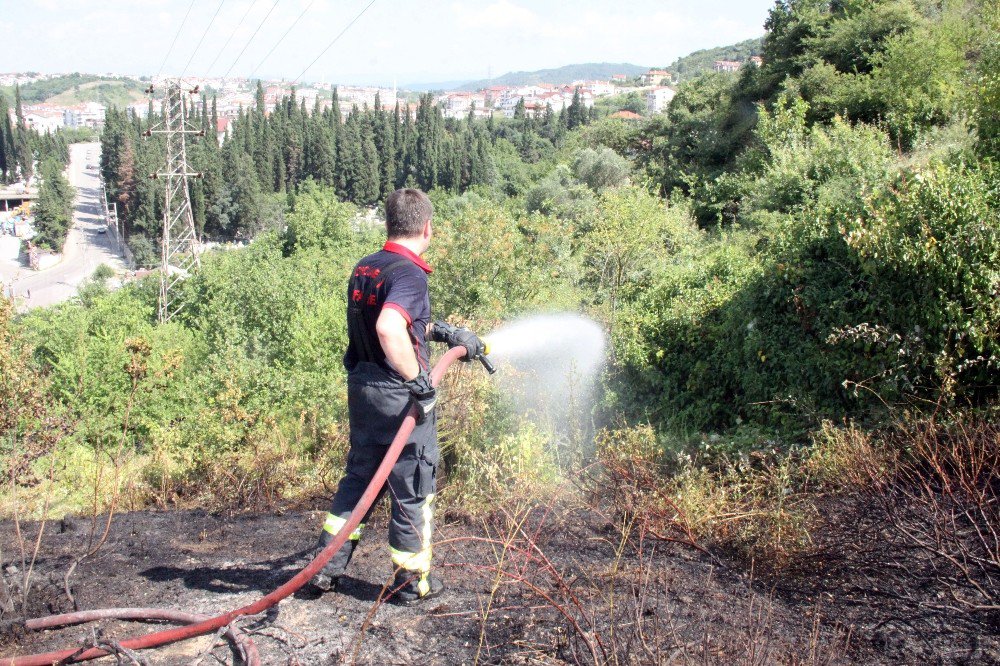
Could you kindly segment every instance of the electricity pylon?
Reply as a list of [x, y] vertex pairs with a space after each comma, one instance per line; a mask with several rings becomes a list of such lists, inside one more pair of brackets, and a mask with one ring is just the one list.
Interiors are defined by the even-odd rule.
[[[198, 87], [184, 91], [181, 80], [167, 80], [164, 101], [164, 120], [146, 131], [146, 137], [155, 134], [166, 134], [166, 155], [165, 170], [151, 174], [151, 178], [165, 180], [165, 191], [158, 318], [161, 323], [167, 321], [180, 310], [182, 306], [176, 306], [172, 293], [178, 282], [190, 274], [191, 270], [199, 266], [200, 243], [195, 228], [188, 185], [188, 177], [202, 177], [201, 173], [191, 171], [186, 158], [186, 134], [204, 136], [204, 131], [189, 124], [186, 117], [187, 111], [184, 94], [197, 95]], [[152, 84], [147, 91], [150, 95], [153, 91]]]

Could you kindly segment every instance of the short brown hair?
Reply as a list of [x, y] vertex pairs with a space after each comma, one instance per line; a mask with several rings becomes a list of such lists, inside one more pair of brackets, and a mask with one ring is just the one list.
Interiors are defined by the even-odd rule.
[[419, 189], [403, 188], [395, 191], [387, 197], [385, 205], [387, 236], [391, 238], [407, 238], [420, 235], [426, 222], [431, 219], [433, 212], [433, 207], [427, 195]]

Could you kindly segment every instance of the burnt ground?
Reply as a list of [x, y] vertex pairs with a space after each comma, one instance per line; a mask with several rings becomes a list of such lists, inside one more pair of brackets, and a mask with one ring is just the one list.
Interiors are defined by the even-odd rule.
[[[378, 602], [390, 574], [383, 511], [370, 525], [340, 591], [317, 598], [301, 591], [265, 616], [240, 623], [253, 636], [265, 664], [332, 664], [348, 662], [388, 664], [452, 664], [476, 662], [494, 663], [602, 662], [607, 663], [831, 664], [854, 663], [996, 663], [1000, 642], [988, 626], [937, 619], [937, 628], [927, 632], [911, 618], [893, 621], [884, 597], [867, 593], [860, 582], [844, 588], [829, 570], [816, 585], [774, 586], [752, 578], [749, 572], [682, 544], [644, 538], [634, 531], [626, 541], [619, 526], [588, 506], [538, 507], [481, 521], [444, 515], [436, 532], [435, 565], [448, 586], [441, 597], [411, 608]], [[290, 509], [281, 513], [228, 515], [196, 511], [138, 512], [115, 515], [108, 540], [94, 556], [80, 564], [71, 581], [79, 609], [151, 605], [212, 615], [251, 602], [291, 577], [314, 543], [323, 513]], [[89, 539], [89, 518], [48, 524], [34, 570], [26, 616], [39, 616], [73, 609], [62, 587], [64, 572]], [[0, 655], [9, 656], [77, 646], [93, 640], [93, 624], [35, 633], [18, 632], [8, 609]], [[143, 653], [150, 664], [189, 664], [211, 646], [210, 636]], [[12, 523], [0, 523], [4, 579], [16, 590], [23, 576]], [[152, 630], [149, 625], [111, 621], [100, 624], [104, 637], [117, 640]], [[232, 664], [232, 652], [221, 642], [213, 655]], [[33, 543], [37, 524], [22, 526], [22, 535]], [[219, 663], [209, 655], [201, 664]]]

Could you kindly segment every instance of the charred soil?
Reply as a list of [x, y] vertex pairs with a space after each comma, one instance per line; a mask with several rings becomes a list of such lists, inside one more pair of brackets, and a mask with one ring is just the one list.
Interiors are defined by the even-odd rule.
[[[435, 567], [448, 586], [439, 597], [405, 608], [384, 602], [385, 587], [391, 576], [383, 514], [372, 522], [338, 591], [320, 596], [301, 591], [264, 615], [239, 622], [260, 648], [262, 664], [332, 664], [348, 662], [391, 664], [513, 663], [724, 663], [753, 664], [928, 663], [986, 663], [996, 653], [997, 637], [982, 626], [948, 622], [947, 614], [935, 616], [937, 630], [922, 637], [913, 619], [893, 621], [886, 613], [900, 610], [883, 599], [830, 584], [831, 569], [820, 582], [792, 590], [754, 579], [748, 571], [685, 545], [659, 540], [586, 506], [526, 506], [520, 511], [478, 520], [445, 515], [436, 533]], [[198, 511], [134, 512], [115, 516], [107, 542], [94, 556], [80, 564], [71, 580], [71, 591], [79, 608], [156, 606], [210, 615], [245, 604], [280, 585], [305, 563], [323, 517], [319, 512], [292, 510], [277, 513], [224, 515]], [[10, 656], [120, 639], [154, 630], [148, 625], [115, 621], [79, 626], [43, 632], [18, 631], [18, 619], [74, 609], [64, 588], [64, 574], [88, 540], [89, 518], [48, 523], [28, 590], [26, 611], [14, 613], [24, 575], [17, 549], [4, 548], [4, 576], [12, 598], [6, 605], [1, 655]], [[212, 635], [144, 653], [150, 664], [188, 664], [213, 648]], [[2, 543], [17, 544], [13, 524], [0, 524]], [[232, 664], [233, 655], [220, 638], [213, 655]], [[39, 525], [21, 525], [22, 537], [33, 543]]]

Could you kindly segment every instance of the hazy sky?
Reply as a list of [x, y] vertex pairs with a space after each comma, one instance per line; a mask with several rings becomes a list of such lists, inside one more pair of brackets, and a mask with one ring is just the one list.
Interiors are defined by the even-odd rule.
[[[697, 49], [723, 45], [759, 35], [772, 0], [378, 0], [301, 78], [349, 83], [423, 82], [481, 78], [516, 70], [531, 70], [583, 62], [629, 62], [641, 65], [667, 65], [675, 58]], [[156, 74], [166, 58], [163, 73], [180, 74], [190, 59], [187, 75], [234, 75], [295, 79], [371, 0], [276, 0], [223, 0], [196, 0], [169, 57], [170, 45], [191, 4], [190, 0], [0, 0], [0, 71], [21, 71]], [[265, 56], [301, 14], [302, 18], [269, 57]], [[217, 9], [217, 16], [199, 49], [194, 51]], [[242, 56], [237, 57], [259, 25], [263, 25]]]

